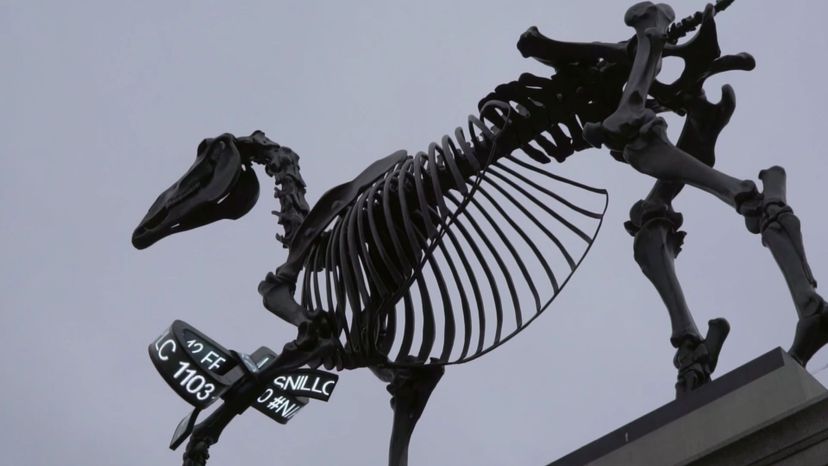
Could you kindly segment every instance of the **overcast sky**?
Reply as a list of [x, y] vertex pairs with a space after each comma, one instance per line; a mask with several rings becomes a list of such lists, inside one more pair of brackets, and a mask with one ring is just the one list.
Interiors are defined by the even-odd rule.
[[[521, 57], [513, 45], [528, 26], [537, 25], [546, 35], [565, 40], [623, 40], [632, 34], [623, 23], [625, 1], [437, 2], [358, 2], [78, 1], [0, 0], [0, 158], [0, 301], [4, 355], [1, 361], [0, 449], [9, 465], [180, 465], [180, 453], [166, 449], [175, 424], [190, 408], [167, 387], [150, 363], [145, 347], [175, 319], [185, 320], [228, 347], [249, 352], [263, 344], [277, 350], [295, 335], [293, 328], [265, 312], [255, 286], [286, 257], [277, 241], [269, 179], [262, 178], [261, 201], [248, 216], [168, 238], [146, 251], [133, 250], [129, 236], [156, 196], [188, 168], [200, 140], [226, 132], [245, 135], [258, 128], [299, 153], [311, 203], [330, 187], [351, 178], [372, 161], [400, 148], [416, 151], [458, 126], [490, 89], [527, 71], [547, 75], [550, 71]], [[543, 465], [673, 399], [674, 377], [668, 313], [632, 258], [632, 241], [621, 227], [630, 206], [648, 192], [652, 181], [610, 158], [607, 153], [593, 149], [552, 168], [565, 176], [610, 190], [610, 208], [597, 243], [563, 294], [544, 315], [508, 344], [476, 361], [448, 369], [415, 432], [410, 451], [411, 465]], [[807, 250], [816, 278], [828, 281], [828, 220], [825, 216], [826, 155], [823, 146], [828, 122], [818, 110], [828, 102], [824, 63], [826, 2], [737, 1], [718, 21], [723, 51], [753, 53], [759, 66], [752, 73], [734, 72], [710, 81], [712, 99], [725, 81], [734, 84], [739, 105], [718, 146], [719, 169], [754, 180], [759, 170], [779, 163], [789, 171], [789, 200], [802, 220]], [[676, 266], [698, 323], [724, 315], [734, 327], [721, 355], [720, 375], [777, 346], [790, 346], [796, 315], [783, 280], [769, 253], [732, 210], [708, 194], [685, 190], [676, 203], [689, 234]], [[252, 410], [233, 422], [211, 452], [213, 465], [376, 465], [385, 463], [392, 416], [384, 386], [366, 370], [344, 373], [330, 403], [313, 402], [285, 427]], [[703, 2], [680, 2], [680, 18], [704, 6]], [[828, 350], [812, 360], [811, 372], [828, 363]], [[828, 369], [816, 375], [828, 383]]]

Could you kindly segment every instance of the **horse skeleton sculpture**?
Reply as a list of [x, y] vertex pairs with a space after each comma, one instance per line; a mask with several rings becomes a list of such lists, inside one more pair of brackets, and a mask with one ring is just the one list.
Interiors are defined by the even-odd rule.
[[[729, 326], [724, 319], [712, 319], [707, 337], [702, 337], [690, 313], [672, 266], [683, 240], [681, 215], [670, 204], [685, 184], [707, 191], [733, 207], [773, 254], [789, 286], [799, 318], [790, 354], [803, 365], [828, 341], [828, 305], [815, 291], [816, 283], [806, 262], [798, 221], [785, 199], [785, 172], [778, 166], [762, 171], [763, 193], [751, 181], [736, 179], [713, 169], [715, 141], [736, 107], [732, 88], [725, 86], [719, 104], [708, 103], [702, 87], [707, 77], [727, 70], [751, 70], [755, 64], [750, 54], [720, 55], [713, 16], [733, 2], [724, 0], [676, 24], [671, 7], [644, 2], [629, 8], [624, 22], [635, 29], [635, 37], [620, 43], [567, 43], [548, 39], [532, 27], [517, 42], [520, 52], [556, 69], [549, 79], [525, 74], [516, 81], [499, 86], [479, 103], [480, 117], [469, 116], [469, 137], [460, 129], [412, 157], [401, 150], [372, 164], [353, 180], [329, 191], [309, 210], [296, 154], [255, 131], [250, 137], [221, 136], [203, 141], [192, 169], [157, 199], [133, 235], [133, 245], [142, 249], [166, 236], [225, 218], [238, 219], [252, 208], [258, 197], [258, 181], [250, 166], [260, 163], [276, 181], [285, 235], [279, 238], [289, 250], [288, 260], [258, 286], [266, 308], [299, 328], [298, 337], [260, 374], [241, 379], [224, 398], [225, 402], [195, 428], [185, 453], [185, 464], [205, 464], [209, 445], [215, 443], [230, 420], [249, 406], [265, 380], [302, 366], [350, 369], [369, 366], [389, 387], [394, 415], [389, 464], [405, 465], [410, 435], [446, 365], [472, 360], [514, 336], [551, 303], [590, 247], [606, 206], [606, 192], [551, 174], [539, 167], [553, 158], [561, 162], [576, 151], [606, 145], [615, 158], [658, 180], [646, 198], [633, 206], [626, 228], [634, 237], [634, 257], [663, 298], [671, 318], [678, 397], [709, 381]], [[679, 56], [686, 63], [682, 74], [671, 84], [656, 81], [662, 57]], [[687, 116], [676, 146], [665, 135], [666, 122], [656, 114], [667, 111]], [[556, 193], [550, 185], [598, 198], [603, 208], [586, 209]], [[547, 227], [555, 223], [577, 239], [567, 244]], [[530, 226], [541, 232], [542, 245], [526, 234]], [[530, 273], [525, 263], [530, 257], [541, 274]], [[697, 27], [695, 36], [679, 45], [678, 39]], [[486, 314], [494, 309], [495, 326], [486, 326]], [[299, 303], [293, 293], [302, 274]], [[565, 264], [564, 273], [552, 269], [555, 261]], [[509, 252], [501, 254], [493, 243], [497, 240]], [[419, 347], [413, 344], [417, 325], [420, 330]], [[574, 257], [568, 250], [573, 243], [581, 254]], [[523, 290], [533, 298], [521, 302]], [[562, 214], [578, 216], [580, 224]], [[521, 279], [511, 278], [517, 268]]]

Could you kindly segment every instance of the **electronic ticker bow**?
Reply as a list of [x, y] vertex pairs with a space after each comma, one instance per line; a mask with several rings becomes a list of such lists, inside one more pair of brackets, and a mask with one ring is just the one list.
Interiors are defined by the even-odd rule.
[[[177, 320], [150, 344], [148, 349], [151, 361], [168, 385], [182, 398], [194, 407], [193, 412], [185, 416], [176, 429], [169, 447], [174, 450], [191, 434], [199, 413], [220, 398], [226, 398], [232, 387], [246, 376], [253, 379], [277, 359], [278, 354], [263, 345], [250, 355], [227, 349], [185, 322]], [[328, 401], [332, 394], [338, 380], [338, 375], [315, 369], [295, 369], [267, 381], [252, 405], [255, 409], [281, 424], [286, 424], [300, 410], [308, 404], [309, 398]]]

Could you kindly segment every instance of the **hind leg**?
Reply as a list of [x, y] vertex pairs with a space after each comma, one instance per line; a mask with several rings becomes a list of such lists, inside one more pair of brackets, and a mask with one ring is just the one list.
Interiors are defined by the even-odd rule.
[[[684, 187], [683, 183], [658, 180], [646, 198], [635, 204], [630, 213], [630, 221], [624, 224], [629, 233], [634, 236], [634, 256], [642, 271], [653, 284], [664, 302], [670, 316], [672, 331], [670, 342], [678, 350], [673, 362], [678, 370], [676, 389], [677, 397], [709, 381], [717, 363], [719, 353], [730, 328], [724, 319], [711, 319], [707, 337], [702, 339], [689, 309], [675, 272], [674, 261], [680, 251], [686, 233], [679, 230], [683, 221], [682, 215], [673, 210], [672, 201]], [[703, 91], [687, 102], [688, 112], [677, 146], [706, 165], [711, 166], [715, 163], [715, 143], [721, 131], [729, 121], [735, 109], [735, 96], [731, 87], [725, 86], [722, 91], [722, 101], [716, 104], [707, 101]]]
[[761, 171], [759, 176], [763, 183], [764, 189], [761, 200], [753, 203], [754, 209], [746, 213], [746, 223], [751, 232], [761, 234], [762, 242], [771, 252], [785, 279], [794, 302], [799, 319], [796, 329], [794, 341], [789, 351], [790, 355], [804, 366], [816, 352], [828, 343], [828, 304], [816, 291], [817, 282], [813, 276], [806, 258], [800, 227], [800, 221], [787, 203], [785, 190], [786, 180], [784, 169], [777, 166]]
[[408, 466], [408, 449], [412, 433], [425, 407], [432, 392], [444, 374], [444, 366], [422, 366], [407, 368], [385, 368], [371, 367], [372, 371], [382, 380], [388, 383], [387, 390], [392, 395], [391, 406], [394, 412], [393, 424], [389, 452], [389, 466]]
[[[815, 291], [816, 284], [806, 260], [798, 220], [786, 202], [784, 171], [778, 166], [759, 173], [764, 185], [764, 193], [760, 194], [752, 181], [737, 179], [714, 169], [670, 142], [666, 134], [666, 122], [645, 105], [659, 67], [668, 23], [672, 20], [672, 11], [666, 7], [645, 2], [632, 7], [628, 12], [628, 24], [635, 27], [638, 43], [632, 69], [618, 109], [602, 122], [585, 125], [583, 136], [595, 146], [605, 143], [613, 150], [622, 151], [624, 159], [640, 172], [650, 175], [663, 182], [691, 185], [712, 194], [733, 207], [745, 218], [749, 231], [762, 234], [763, 242], [771, 251], [787, 282], [800, 318], [790, 354], [804, 365], [816, 351], [828, 343], [828, 305]], [[708, 5], [703, 16], [712, 24], [713, 7]], [[711, 70], [722, 71], [713, 61]], [[697, 85], [705, 80], [702, 74]]]
[[676, 347], [685, 339], [702, 339], [687, 304], [682, 290], [675, 273], [674, 260], [681, 248], [686, 233], [679, 230], [683, 220], [681, 214], [674, 211], [671, 204], [672, 199], [682, 186], [678, 184], [658, 181], [645, 199], [635, 203], [630, 212], [630, 220], [625, 223], [625, 228], [634, 238], [633, 249], [635, 259], [644, 274], [653, 284], [667, 307], [671, 323], [671, 343]]
[[676, 393], [678, 397], [710, 381], [710, 377], [715, 368], [722, 345], [729, 331], [729, 325], [725, 319], [714, 319], [709, 322], [710, 327], [706, 338], [702, 338], [689, 309], [675, 271], [674, 260], [680, 250], [685, 233], [679, 230], [683, 217], [672, 209], [671, 200], [681, 190], [681, 184], [658, 181], [646, 199], [635, 204], [631, 211], [631, 219], [625, 226], [634, 237], [634, 256], [642, 271], [659, 293], [668, 311], [672, 328], [671, 343], [677, 351], [673, 362], [678, 371]]
[[662, 180], [686, 183], [713, 194], [729, 204], [744, 216], [749, 231], [761, 234], [764, 245], [770, 249], [786, 280], [799, 316], [795, 339], [790, 351], [791, 355], [803, 365], [821, 348], [828, 343], [828, 305], [816, 291], [816, 284], [804, 253], [799, 221], [787, 203], [785, 196], [785, 175], [782, 167], [773, 167], [760, 173], [764, 186], [764, 192], [760, 194], [753, 182], [734, 178], [717, 171], [694, 159], [690, 155], [671, 144], [664, 131], [666, 124], [660, 119], [654, 119], [646, 128], [642, 128], [642, 136], [625, 148], [624, 156], [637, 170]]

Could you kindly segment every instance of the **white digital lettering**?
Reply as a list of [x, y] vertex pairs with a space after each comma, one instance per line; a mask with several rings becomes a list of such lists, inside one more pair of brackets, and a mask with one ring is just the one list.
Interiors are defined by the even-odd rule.
[[281, 409], [282, 414], [285, 418], [289, 418], [291, 414], [295, 409], [296, 405], [292, 404], [287, 400], [286, 400]]
[[295, 405], [291, 404], [289, 400], [282, 396], [278, 396], [280, 397], [275, 398], [269, 403], [267, 407], [275, 413], [277, 414], [281, 413], [282, 416], [287, 418], [290, 413], [294, 411]]
[[320, 378], [319, 377], [315, 377], [312, 388], [310, 390], [315, 393], [321, 393], [321, 391], [317, 389], [317, 386], [320, 380]]
[[204, 391], [200, 392], [196, 396], [199, 400], [203, 401], [209, 398], [212, 393], [215, 389], [215, 385], [211, 383], [206, 383], [204, 386]]
[[284, 376], [279, 376], [275, 378], [273, 382], [274, 384], [275, 385], [281, 389], [285, 390], [285, 381], [286, 377]]
[[163, 351], [166, 346], [171, 345], [171, 349], [170, 352], [173, 353], [176, 351], [176, 342], [172, 339], [169, 339], [160, 344], [160, 346], [156, 346], [157, 350], [158, 358], [163, 361], [169, 360], [169, 356], [165, 355]]
[[180, 368], [174, 375], [173, 377], [177, 379], [189, 366], [189, 362], [179, 362]]
[[282, 396], [281, 396], [274, 398], [267, 406], [267, 408], [274, 411], [274, 412], [278, 412], [278, 410], [288, 401]]
[[170, 331], [168, 330], [158, 337], [154, 343], [154, 346], [157, 351], [159, 350], [159, 346], [162, 341], [169, 335]]
[[192, 340], [187, 341], [187, 346], [190, 348], [196, 348], [191, 351], [195, 354], [196, 354], [202, 351], [204, 347], [202, 343], [201, 343], [195, 339], [190, 339]]
[[221, 363], [225, 361], [225, 358], [219, 356], [219, 354], [211, 350], [206, 353], [201, 360], [202, 363], [209, 363], [208, 369], [212, 370], [220, 367]]
[[302, 375], [297, 378], [291, 377], [293, 376], [288, 376], [285, 385], [285, 390], [296, 390], [297, 388], [301, 389], [301, 387]]
[[204, 386], [206, 384], [206, 380], [200, 375], [195, 375], [188, 382], [185, 387], [189, 392], [195, 394], [199, 392]]
[[273, 394], [274, 393], [272, 389], [269, 388], [265, 390], [265, 391], [257, 400], [257, 402], [262, 403], [266, 402]]
[[307, 376], [301, 376], [302, 378], [302, 384], [300, 388], [300, 390], [307, 391], [313, 391], [307, 387], [307, 382], [309, 379], [309, 377]]
[[180, 385], [185, 388], [187, 392], [195, 395], [197, 399], [203, 401], [209, 398], [211, 394], [215, 391], [215, 385], [207, 382], [207, 381], [202, 375], [198, 375], [196, 370], [192, 369], [189, 369], [190, 363], [188, 362], [179, 362], [180, 367], [172, 377], [177, 380], [183, 375], [184, 376], [179, 382]]
[[283, 416], [287, 419], [291, 419], [294, 415], [302, 406], [298, 404], [295, 404], [292, 409], [288, 410], [290, 411]]

